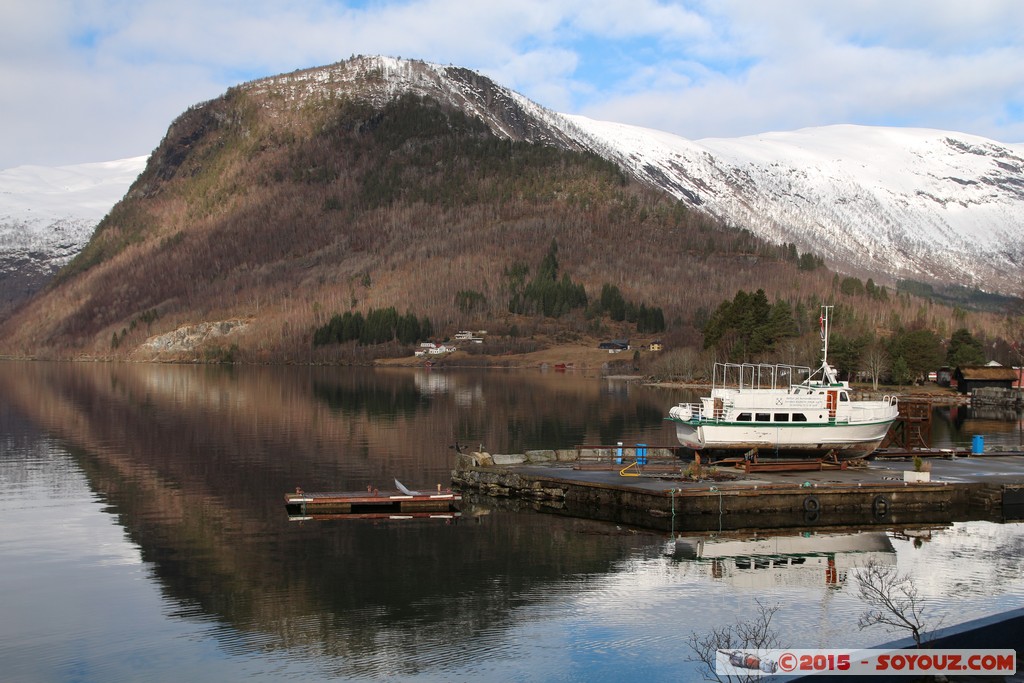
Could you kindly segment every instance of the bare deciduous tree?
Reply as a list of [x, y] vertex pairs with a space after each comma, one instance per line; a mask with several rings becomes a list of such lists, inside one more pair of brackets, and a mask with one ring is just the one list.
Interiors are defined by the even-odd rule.
[[889, 365], [888, 356], [882, 344], [876, 340], [866, 351], [862, 360], [864, 370], [869, 374], [872, 380], [873, 389], [877, 390], [881, 375], [889, 369]]
[[927, 634], [924, 617], [925, 607], [917, 587], [910, 574], [901, 574], [895, 565], [882, 565], [872, 560], [857, 573], [856, 578], [859, 598], [868, 604], [869, 608], [858, 620], [859, 629], [877, 625], [888, 627], [890, 631], [908, 631], [913, 638], [916, 647], [920, 648], [923, 640]]
[[701, 672], [708, 681], [751, 681], [760, 679], [760, 674], [738, 677], [728, 675], [722, 676], [716, 672], [718, 652], [722, 650], [729, 651], [759, 649], [782, 649], [779, 638], [771, 623], [780, 605], [768, 606], [759, 599], [755, 599], [756, 611], [751, 620], [716, 628], [705, 634], [690, 633], [687, 643], [694, 655], [686, 659], [701, 664]]

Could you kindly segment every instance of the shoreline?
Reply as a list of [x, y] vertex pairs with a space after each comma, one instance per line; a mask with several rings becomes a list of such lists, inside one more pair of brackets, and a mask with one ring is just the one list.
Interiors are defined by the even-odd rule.
[[[660, 388], [699, 391], [711, 389], [711, 382], [663, 379], [635, 372], [607, 371], [609, 363], [632, 362], [619, 353], [613, 353], [593, 347], [569, 344], [554, 346], [529, 353], [504, 356], [469, 353], [459, 350], [434, 361], [428, 366], [439, 370], [461, 369], [534, 370], [556, 372], [607, 380], [639, 383]], [[970, 397], [959, 393], [952, 387], [943, 387], [933, 384], [899, 386], [882, 384], [876, 389], [869, 384], [851, 382], [851, 389], [858, 394], [894, 394], [900, 397], [926, 398], [935, 403], [968, 404]], [[424, 367], [430, 359], [421, 357], [403, 357], [388, 359], [378, 359], [372, 363], [376, 367]], [[663, 353], [641, 350], [644, 355]]]
[[[640, 373], [638, 366], [650, 361], [651, 356], [666, 353], [642, 348], [635, 351], [641, 355], [635, 366], [632, 354], [625, 352], [610, 352], [594, 345], [560, 344], [521, 354], [494, 355], [457, 350], [437, 358], [410, 356], [369, 359], [359, 363], [299, 362], [292, 361], [247, 363], [238, 361], [201, 360], [191, 353], [189, 358], [173, 357], [142, 359], [80, 355], [74, 358], [42, 357], [35, 355], [0, 355], [0, 360], [16, 362], [112, 362], [187, 365], [325, 366], [354, 366], [392, 368], [480, 369], [501, 370], [528, 370], [563, 373], [577, 377], [639, 383], [647, 386], [679, 390], [704, 391], [710, 388], [711, 382], [664, 379]], [[894, 394], [899, 397], [928, 398], [931, 402], [967, 405], [971, 398], [951, 387], [941, 387], [933, 383], [918, 385], [880, 385], [876, 390], [868, 384], [851, 381], [851, 389], [858, 395], [879, 394]], [[626, 363], [633, 372], [624, 371]]]

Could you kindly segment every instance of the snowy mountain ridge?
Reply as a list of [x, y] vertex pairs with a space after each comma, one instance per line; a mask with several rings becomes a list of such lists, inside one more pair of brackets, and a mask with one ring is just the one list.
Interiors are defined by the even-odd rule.
[[[791, 242], [826, 259], [831, 268], [889, 284], [897, 278], [911, 278], [939, 284], [958, 284], [1008, 294], [1021, 294], [1024, 265], [1024, 145], [1003, 144], [975, 136], [947, 131], [841, 125], [728, 139], [689, 140], [669, 133], [553, 112], [469, 69], [384, 57], [360, 57], [336, 64], [257, 80], [236, 87], [253, 94], [269, 94], [266, 106], [307, 107], [329, 98], [355, 95], [378, 105], [404, 92], [437, 99], [485, 122], [497, 136], [578, 150], [590, 150], [616, 163], [643, 182], [661, 189], [689, 204], [774, 242]], [[120, 161], [54, 168], [22, 167], [0, 171], [0, 281], [6, 301], [12, 281], [27, 292], [33, 285], [19, 283], [27, 274], [34, 283], [64, 265], [85, 245], [98, 222], [125, 193], [146, 164], [145, 156]]]
[[342, 63], [252, 82], [247, 87], [288, 92], [296, 106], [329, 93], [357, 91], [378, 104], [403, 92], [436, 98], [486, 122], [498, 136], [591, 151], [615, 162], [638, 179], [739, 227], [746, 227], [767, 240], [796, 245], [821, 256], [836, 270], [886, 281], [905, 277], [940, 284], [956, 284], [1015, 295], [1024, 289], [1024, 144], [1004, 144], [969, 134], [925, 129], [839, 125], [726, 139], [690, 140], [670, 133], [554, 112], [468, 69], [386, 57], [359, 57]]
[[688, 140], [656, 131], [571, 117], [595, 149], [631, 170], [634, 175], [718, 216], [774, 242], [791, 242], [825, 257], [838, 270], [855, 273], [876, 273], [1011, 292], [1019, 291], [1021, 266], [1024, 261], [1024, 145], [1007, 145], [970, 135], [935, 130], [887, 128], [841, 125], [731, 139]]

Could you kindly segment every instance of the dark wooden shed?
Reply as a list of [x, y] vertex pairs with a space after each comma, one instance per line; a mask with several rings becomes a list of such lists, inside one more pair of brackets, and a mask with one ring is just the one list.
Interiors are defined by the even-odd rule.
[[1013, 368], [1001, 366], [962, 366], [957, 368], [954, 373], [954, 377], [959, 393], [966, 394], [977, 388], [986, 387], [994, 387], [1010, 389], [1017, 379], [1017, 373]]

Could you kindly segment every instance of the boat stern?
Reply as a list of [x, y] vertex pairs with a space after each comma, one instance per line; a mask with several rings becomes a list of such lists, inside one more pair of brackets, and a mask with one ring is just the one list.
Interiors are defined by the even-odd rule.
[[676, 435], [680, 444], [688, 448], [698, 450], [703, 448], [704, 444], [701, 438], [701, 429], [699, 423], [698, 412], [692, 404], [680, 404], [670, 409], [668, 419], [674, 423], [676, 430]]

